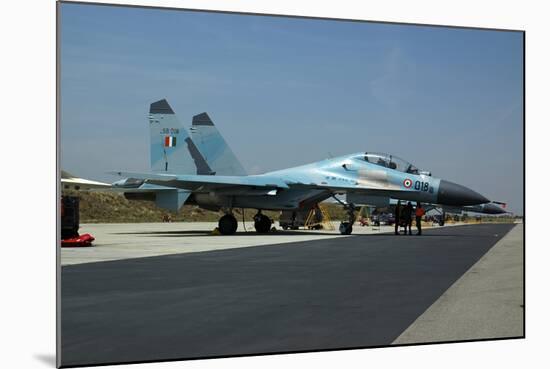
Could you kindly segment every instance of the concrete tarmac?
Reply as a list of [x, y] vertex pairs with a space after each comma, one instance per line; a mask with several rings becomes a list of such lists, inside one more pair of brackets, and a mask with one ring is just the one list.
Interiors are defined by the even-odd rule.
[[62, 365], [78, 365], [297, 351], [390, 345], [515, 225], [509, 224], [485, 224], [425, 230], [423, 237], [370, 234], [319, 239], [281, 244], [177, 254], [66, 266], [62, 267]]
[[430, 342], [453, 341], [510, 337], [519, 337], [524, 335], [523, 312], [524, 307], [523, 294], [524, 290], [523, 281], [523, 224], [518, 224], [458, 280], [425, 312], [404, 332], [395, 340], [394, 344], [402, 344], [420, 342]]
[[252, 222], [246, 223], [246, 232], [241, 221], [237, 234], [229, 236], [212, 235], [212, 231], [219, 225], [215, 222], [178, 222], [174, 223], [168, 223], [82, 224], [79, 233], [91, 233], [96, 239], [91, 247], [83, 248], [79, 247], [67, 248], [61, 248], [61, 261], [62, 265], [78, 264], [91, 262], [115, 260], [193, 252], [198, 252], [282, 243], [320, 239], [328, 237], [337, 237], [340, 233], [328, 231], [285, 231], [278, 227], [278, 232], [263, 234], [258, 234], [255, 230]]
[[[237, 248], [294, 242], [320, 240], [335, 237], [347, 237], [340, 235], [338, 230], [339, 222], [333, 222], [334, 230], [322, 230], [318, 231], [308, 230], [282, 230], [278, 223], [273, 224], [277, 230], [266, 234], [260, 234], [256, 233], [252, 222], [246, 222], [246, 232], [241, 221], [239, 225], [238, 232], [231, 236], [212, 236], [212, 230], [217, 227], [217, 222], [177, 222], [170, 223], [81, 224], [80, 234], [91, 233], [96, 239], [91, 247], [66, 247], [61, 249], [61, 264], [66, 265], [163, 255]], [[392, 226], [370, 227], [362, 227], [358, 223], [354, 226], [353, 235], [386, 233], [395, 231]]]

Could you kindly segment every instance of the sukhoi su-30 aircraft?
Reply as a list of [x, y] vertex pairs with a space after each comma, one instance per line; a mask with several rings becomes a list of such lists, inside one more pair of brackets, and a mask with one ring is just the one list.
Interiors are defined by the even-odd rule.
[[[152, 200], [160, 207], [177, 212], [184, 204], [195, 204], [202, 208], [226, 213], [219, 220], [219, 232], [227, 235], [236, 233], [238, 224], [232, 209], [250, 208], [259, 210], [254, 218], [256, 232], [264, 233], [270, 230], [272, 222], [261, 210], [301, 210], [310, 208], [322, 201], [332, 197], [348, 210], [349, 219], [340, 224], [341, 234], [350, 234], [355, 220], [355, 205], [369, 205], [380, 206], [389, 205], [391, 200], [403, 200], [454, 207], [474, 206], [489, 203], [488, 199], [467, 187], [442, 179], [432, 177], [430, 172], [421, 171], [410, 163], [395, 156], [379, 153], [363, 152], [327, 159], [313, 163], [257, 175], [248, 175], [207, 114], [203, 113], [193, 117], [190, 135], [178, 120], [168, 102], [164, 99], [151, 104], [149, 113], [151, 172], [141, 173], [118, 171], [112, 173], [126, 178], [112, 184], [113, 190], [123, 192], [127, 199]], [[340, 200], [337, 194], [346, 194], [346, 201]]]

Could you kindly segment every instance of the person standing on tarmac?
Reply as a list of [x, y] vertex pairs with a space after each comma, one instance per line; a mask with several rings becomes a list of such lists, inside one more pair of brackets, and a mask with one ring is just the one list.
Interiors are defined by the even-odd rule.
[[416, 219], [416, 223], [417, 231], [418, 229], [417, 235], [421, 235], [422, 233], [421, 224], [422, 218], [425, 214], [425, 210], [422, 207], [421, 203], [418, 202], [417, 205], [415, 213]]
[[399, 200], [395, 208], [395, 235], [399, 235], [399, 228], [401, 208], [401, 204], [400, 200]]
[[412, 229], [411, 231], [412, 223], [412, 219], [413, 207], [411, 203], [412, 202], [408, 202], [406, 206], [404, 207], [402, 217], [404, 218], [405, 224], [405, 234], [407, 234], [407, 227], [408, 229], [408, 234], [412, 236]]

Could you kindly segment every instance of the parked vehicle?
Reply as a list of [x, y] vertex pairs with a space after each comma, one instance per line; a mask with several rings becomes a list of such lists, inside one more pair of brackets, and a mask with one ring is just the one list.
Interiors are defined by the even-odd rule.
[[391, 225], [395, 224], [395, 218], [394, 214], [390, 213], [382, 213], [374, 212], [371, 216], [371, 220], [372, 224], [378, 226], [383, 225], [387, 225], [391, 226]]

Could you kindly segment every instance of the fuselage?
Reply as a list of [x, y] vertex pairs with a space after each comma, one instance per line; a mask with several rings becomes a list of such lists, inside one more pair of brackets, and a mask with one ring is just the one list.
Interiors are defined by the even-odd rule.
[[[190, 200], [197, 205], [210, 209], [225, 208], [250, 208], [276, 210], [284, 210], [306, 208], [339, 193], [346, 193], [353, 198], [356, 204], [368, 204], [374, 201], [388, 201], [394, 199], [454, 206], [465, 206], [485, 203], [490, 201], [471, 189], [451, 182], [424, 174], [410, 164], [398, 158], [383, 154], [356, 153], [286, 169], [266, 173], [254, 177], [260, 177], [264, 180], [284, 180], [290, 188], [280, 189], [269, 194], [261, 193], [225, 194], [221, 191], [211, 192], [195, 192]], [[292, 183], [309, 184], [315, 185], [316, 189], [293, 188]], [[318, 189], [326, 185], [327, 190]], [[369, 192], [368, 188], [377, 189]]]

